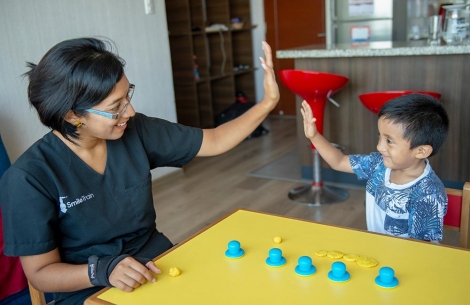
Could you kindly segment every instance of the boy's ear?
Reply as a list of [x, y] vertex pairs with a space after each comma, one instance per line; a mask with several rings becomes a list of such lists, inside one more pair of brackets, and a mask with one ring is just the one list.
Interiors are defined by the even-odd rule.
[[433, 149], [431, 145], [420, 145], [420, 146], [416, 148], [416, 157], [420, 159], [423, 159], [428, 158], [431, 153], [432, 153]]

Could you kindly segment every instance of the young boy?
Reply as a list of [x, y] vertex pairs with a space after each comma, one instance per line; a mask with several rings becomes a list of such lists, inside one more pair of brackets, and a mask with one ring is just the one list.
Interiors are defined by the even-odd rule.
[[367, 155], [345, 155], [317, 132], [311, 109], [307, 102], [303, 100], [301, 112], [304, 120], [304, 132], [327, 163], [335, 170], [356, 174], [361, 181], [367, 179], [366, 194], [366, 216], [368, 230], [379, 233], [431, 241], [442, 241], [443, 218], [447, 210], [447, 197], [443, 184], [432, 169], [427, 158], [436, 154], [447, 137], [449, 121], [445, 110], [440, 102], [431, 96], [419, 94], [409, 94], [394, 99], [383, 105], [378, 115], [379, 141], [377, 147], [378, 152]]

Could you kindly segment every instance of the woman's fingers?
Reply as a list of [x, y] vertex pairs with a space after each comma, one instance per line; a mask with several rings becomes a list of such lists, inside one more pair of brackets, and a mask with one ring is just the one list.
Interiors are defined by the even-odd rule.
[[272, 52], [271, 48], [267, 42], [263, 41], [262, 44], [262, 48], [264, 52], [265, 56], [265, 61], [264, 63], [271, 69], [273, 68], [272, 53]]
[[158, 274], [162, 272], [154, 265], [153, 261], [149, 261], [145, 266], [141, 263], [131, 257], [129, 257], [124, 259], [115, 267], [110, 276], [110, 280], [111, 284], [117, 288], [124, 291], [131, 291], [136, 288], [144, 284], [148, 281], [155, 282], [156, 280], [154, 276], [150, 271]]
[[154, 262], [153, 261], [149, 261], [146, 265], [147, 268], [151, 271], [157, 274], [160, 274], [161, 272], [161, 270], [157, 267], [156, 266]]
[[276, 80], [275, 73], [273, 68], [272, 53], [271, 47], [263, 40], [262, 46], [264, 53], [264, 58], [260, 57], [261, 66], [264, 70], [264, 79], [263, 86], [264, 84], [265, 95], [269, 100], [270, 103], [277, 103], [279, 100], [279, 91], [278, 86]]

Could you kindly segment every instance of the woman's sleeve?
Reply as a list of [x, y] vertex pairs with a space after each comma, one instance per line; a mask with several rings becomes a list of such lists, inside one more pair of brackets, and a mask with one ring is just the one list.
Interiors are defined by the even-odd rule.
[[201, 128], [190, 127], [156, 118], [147, 117], [142, 114], [136, 114], [135, 119], [136, 130], [140, 138], [149, 158], [151, 168], [166, 166], [180, 167], [190, 162], [198, 153], [202, 144], [202, 138], [203, 134]]
[[48, 252], [57, 247], [56, 238], [58, 215], [56, 204], [47, 190], [48, 188], [42, 184], [45, 181], [40, 181], [27, 173], [21, 169], [17, 168], [13, 165], [4, 175], [0, 183], [0, 202], [3, 216], [4, 240], [4, 254], [11, 256], [17, 256], [34, 255]]

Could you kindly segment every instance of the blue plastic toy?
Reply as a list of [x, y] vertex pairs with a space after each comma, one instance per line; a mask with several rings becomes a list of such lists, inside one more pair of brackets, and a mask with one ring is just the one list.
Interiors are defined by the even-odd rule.
[[269, 256], [266, 260], [266, 264], [272, 267], [278, 267], [282, 266], [286, 264], [286, 259], [282, 256], [282, 252], [280, 249], [276, 248], [272, 248], [269, 252]]
[[228, 248], [225, 252], [226, 257], [234, 259], [239, 258], [243, 256], [245, 252], [242, 248], [241, 250], [240, 244], [237, 240], [233, 240], [228, 243]]
[[388, 267], [383, 267], [379, 270], [379, 274], [375, 279], [375, 283], [379, 286], [383, 288], [395, 288], [399, 283], [398, 279], [394, 276], [394, 271], [392, 268]]
[[336, 282], [345, 282], [349, 280], [350, 278], [350, 274], [346, 270], [346, 265], [342, 262], [334, 262], [332, 265], [332, 269], [328, 274], [328, 278], [333, 281]]
[[300, 275], [303, 276], [308, 276], [312, 275], [316, 272], [316, 268], [312, 263], [312, 259], [308, 256], [301, 256], [298, 260], [298, 264], [295, 268], [295, 272]]

